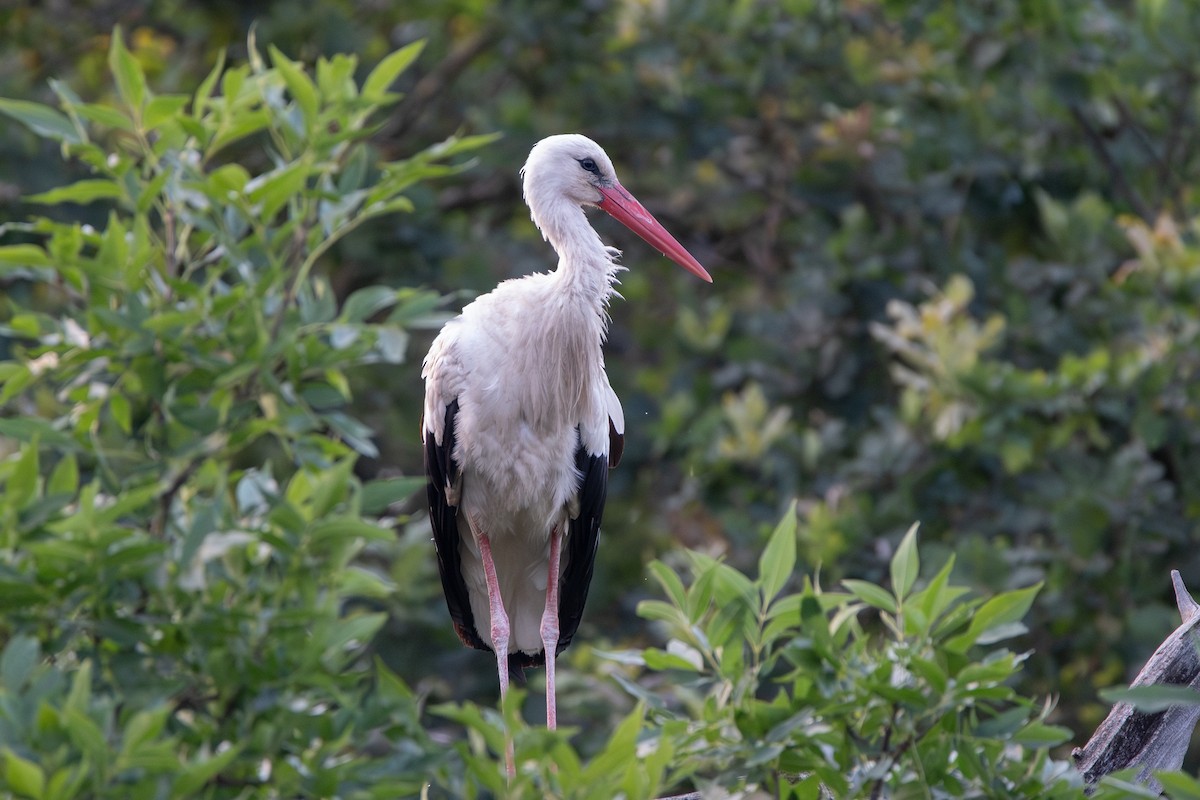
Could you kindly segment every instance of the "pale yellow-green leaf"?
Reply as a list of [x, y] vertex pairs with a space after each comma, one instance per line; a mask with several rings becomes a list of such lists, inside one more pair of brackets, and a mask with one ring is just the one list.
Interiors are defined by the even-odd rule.
[[419, 40], [406, 46], [384, 58], [371, 72], [363, 84], [362, 95], [365, 99], [377, 103], [381, 103], [389, 99], [387, 92], [398, 76], [408, 68], [420, 54], [424, 46], [424, 40]]
[[108, 59], [108, 64], [117, 85], [119, 95], [135, 114], [140, 114], [146, 99], [147, 92], [144, 74], [140, 64], [130, 51], [126, 48], [120, 28], [115, 28], [113, 34]]

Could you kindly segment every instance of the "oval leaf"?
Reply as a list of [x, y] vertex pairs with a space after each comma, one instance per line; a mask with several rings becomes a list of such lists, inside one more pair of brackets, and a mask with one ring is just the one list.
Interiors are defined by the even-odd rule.
[[796, 532], [797, 528], [796, 503], [794, 500], [788, 510], [774, 531], [759, 561], [759, 579], [764, 601], [768, 603], [780, 592], [794, 570], [796, 559]]
[[44, 796], [45, 788], [45, 776], [43, 770], [36, 763], [23, 759], [11, 750], [6, 750], [5, 778], [10, 788], [18, 794], [32, 798], [40, 798]]
[[867, 581], [851, 579], [846, 579], [841, 582], [853, 595], [870, 606], [895, 614], [897, 609], [895, 599], [891, 594], [881, 587]]
[[309, 128], [316, 120], [319, 102], [316, 88], [312, 81], [301, 66], [287, 57], [272, 44], [269, 49], [272, 63], [282, 76], [289, 92], [300, 109]]
[[143, 71], [137, 60], [125, 46], [120, 28], [114, 29], [108, 59], [109, 67], [114, 77], [120, 96], [137, 115], [143, 106], [146, 96], [146, 85]]
[[398, 76], [412, 64], [421, 52], [424, 46], [424, 40], [418, 40], [385, 57], [370, 73], [363, 85], [362, 96], [372, 102], [379, 103], [389, 99], [387, 91]]
[[79, 144], [84, 141], [68, 117], [48, 106], [28, 101], [5, 99], [0, 99], [0, 112], [23, 124], [34, 133], [42, 137], [55, 139], [70, 144]]
[[87, 179], [25, 198], [31, 202], [46, 204], [56, 204], [70, 202], [85, 204], [101, 199], [119, 199], [122, 195], [121, 187], [113, 181], [101, 179]]
[[54, 262], [40, 246], [31, 244], [19, 244], [15, 245], [0, 246], [0, 265], [14, 265], [32, 267], [42, 267], [53, 266]]
[[1195, 706], [1200, 705], [1200, 690], [1188, 685], [1155, 684], [1102, 690], [1098, 693], [1102, 699], [1113, 704], [1126, 703], [1145, 713], [1155, 713], [1174, 707]]
[[905, 598], [911, 590], [919, 574], [919, 556], [916, 545], [916, 535], [920, 522], [914, 522], [904, 536], [891, 561], [890, 568], [890, 573], [893, 589], [897, 597]]

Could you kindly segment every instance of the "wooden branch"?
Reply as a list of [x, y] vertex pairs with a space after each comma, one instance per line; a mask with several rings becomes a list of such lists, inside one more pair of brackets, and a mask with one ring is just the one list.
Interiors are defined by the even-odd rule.
[[[1150, 774], [1157, 770], [1175, 770], [1181, 767], [1193, 732], [1200, 719], [1200, 706], [1178, 706], [1154, 713], [1139, 712], [1128, 703], [1117, 703], [1084, 747], [1074, 749], [1072, 756], [1087, 785], [1092, 786], [1107, 774], [1130, 767], [1140, 766], [1137, 779], [1153, 791], [1160, 792], [1162, 788]], [[1132, 687], [1159, 684], [1182, 685], [1200, 689], [1200, 606], [1188, 592], [1178, 571], [1174, 569], [1171, 574], [1182, 623], [1158, 648], [1132, 683]]]
[[1100, 133], [1093, 127], [1078, 104], [1071, 104], [1068, 108], [1073, 119], [1084, 135], [1088, 143], [1108, 172], [1117, 193], [1123, 195], [1128, 203], [1145, 222], [1152, 223], [1154, 215], [1135, 188], [1131, 185], [1123, 169], [1113, 156]]

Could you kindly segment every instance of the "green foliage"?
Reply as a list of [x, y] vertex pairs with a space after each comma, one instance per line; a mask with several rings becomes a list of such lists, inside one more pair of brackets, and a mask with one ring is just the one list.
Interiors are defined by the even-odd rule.
[[[446, 795], [483, 795], [499, 786], [486, 743], [499, 717], [462, 724], [417, 713], [413, 699], [488, 698], [495, 692], [490, 659], [456, 650], [419, 519], [394, 543], [381, 534], [414, 482], [395, 476], [419, 471], [417, 363], [400, 360], [439, 302], [435, 290], [476, 290], [552, 263], [520, 203], [516, 168], [539, 136], [579, 129], [605, 144], [626, 181], [717, 276], [714, 287], [691, 286], [634, 244], [614, 315], [610, 370], [631, 422], [624, 462], [613, 474], [604, 543], [579, 644], [565, 655], [563, 719], [580, 727], [571, 743], [585, 766], [628, 715], [584, 640], [619, 649], [643, 630], [628, 611], [650, 559], [684, 543], [776, 587], [789, 554], [765, 535], [789, 499], [797, 497], [796, 558], [868, 611], [837, 625], [895, 642], [922, 584], [907, 526], [920, 517], [925, 562], [954, 562], [954, 584], [999, 598], [982, 633], [965, 623], [937, 646], [972, 660], [971, 640], [1011, 631], [1028, 597], [1010, 592], [1039, 583], [1018, 652], [1033, 648], [1008, 685], [1021, 697], [1057, 696], [1048, 724], [1067, 724], [1082, 738], [1106, 712], [1096, 692], [1131, 675], [1176, 621], [1162, 591], [1168, 568], [1200, 570], [1196, 341], [1198, 148], [1194, 147], [1197, 16], [1189, 3], [964, 4], [951, 2], [609, 3], [258, 3], [254, 24], [266, 52], [238, 51], [251, 19], [217, 6], [164, 1], [143, 6], [80, 0], [68, 16], [22, 8], [0, 12], [8, 46], [0, 67], [1, 125], [0, 219], [24, 219], [23, 192], [50, 203], [32, 223], [4, 225], [0, 242], [0, 602], [13, 679], [38, 642], [38, 664], [78, 643], [80, 656], [53, 662], [62, 688], [89, 662], [105, 747], [119, 747], [133, 692], [155, 699], [126, 667], [154, 663], [174, 688], [211, 662], [199, 642], [255, 665], [278, 640], [309, 647], [302, 612], [323, 597], [319, 620], [392, 612], [374, 643], [414, 692], [350, 654], [348, 684], [393, 687], [384, 737]], [[317, 725], [271, 741], [228, 735], [256, 696], [245, 691], [193, 715], [224, 720], [209, 734], [163, 725], [184, 759], [224, 757], [248, 775], [257, 748], [282, 745], [295, 760], [318, 757], [298, 744]], [[8, 737], [0, 743], [0, 776], [25, 790], [67, 795], [73, 778]], [[478, 168], [449, 175], [434, 143], [462, 128], [507, 134], [477, 155]], [[532, 775], [519, 791], [587, 789], [550, 773], [538, 750], [568, 746], [514, 720]], [[650, 670], [628, 684], [647, 709], [639, 744], [654, 738], [662, 706], [687, 717], [661, 688], [680, 673]], [[240, 655], [217, 611], [258, 590], [241, 624], [259, 638]], [[700, 649], [637, 651], [651, 667], [683, 669]], [[703, 582], [704, 556], [687, 556], [692, 584], [671, 583], [668, 606]], [[327, 556], [309, 540], [328, 508], [336, 521]], [[294, 616], [253, 626], [278, 590]], [[139, 20], [119, 42], [97, 33], [121, 17]], [[361, 116], [402, 89], [412, 90], [389, 115]], [[175, 599], [182, 578], [203, 581], [201, 599]], [[172, 613], [209, 608], [207, 632]], [[416, 153], [393, 167], [362, 146], [367, 134], [387, 158]], [[625, 233], [598, 220], [603, 237], [622, 247]], [[1135, 791], [1114, 778], [1099, 797]], [[430, 748], [424, 727], [456, 747]], [[436, 199], [423, 179], [445, 176]], [[321, 482], [338, 468], [345, 486]]]
[[687, 553], [690, 586], [661, 561], [651, 566], [669, 601], [644, 600], [638, 613], [664, 626], [667, 646], [621, 655], [624, 661], [667, 673], [656, 695], [637, 689], [660, 729], [651, 739], [675, 752], [671, 776], [710, 791], [765, 792], [776, 797], [954, 796], [983, 796], [1001, 786], [1006, 797], [1078, 797], [1080, 779], [1069, 764], [1050, 759], [1046, 748], [1070, 739], [1070, 731], [1046, 722], [1053, 704], [1038, 705], [1014, 692], [1011, 682], [1028, 656], [992, 646], [1017, 635], [1038, 587], [1003, 593], [986, 600], [966, 598], [967, 590], [950, 582], [953, 559], [917, 590], [920, 567], [914, 525], [891, 561], [892, 590], [864, 581], [843, 581], [846, 591], [827, 591], [810, 578], [794, 594], [782, 591], [792, 572], [797, 519], [794, 510], [775, 528], [754, 581], [726, 564], [693, 552]]
[[405, 192], [423, 180], [455, 171], [448, 160], [483, 143], [483, 137], [454, 140], [379, 166], [366, 140], [391, 85], [420, 49], [409, 47], [380, 62], [358, 91], [353, 57], [320, 59], [313, 75], [273, 47], [268, 68], [251, 42], [248, 65], [217, 65], [194, 95], [155, 94], [117, 31], [108, 56], [118, 96], [113, 103], [89, 103], [55, 83], [61, 109], [4, 100], [0, 112], [61, 143], [65, 155], [88, 166], [89, 177], [29, 198], [43, 205], [106, 203], [101, 226], [44, 217], [4, 226], [16, 243], [0, 248], [0, 276], [44, 286], [51, 299], [36, 311], [4, 301], [13, 358], [0, 364], [0, 545], [3, 549], [0, 676], [2, 780], [7, 791], [30, 798], [281, 795], [378, 797], [413, 794], [445, 765], [431, 745], [415, 753], [365, 750], [369, 739], [425, 741], [411, 692], [365, 654], [387, 617], [364, 602], [393, 591], [388, 576], [355, 561], [362, 552], [391, 543], [395, 534], [374, 518], [421, 484], [411, 480], [362, 482], [353, 474], [357, 456], [377, 454], [372, 432], [349, 412], [348, 367], [370, 363], [400, 364], [407, 356], [408, 328], [433, 308], [438, 296], [416, 289], [367, 286], [338, 303], [319, 265], [339, 240], [373, 218], [413, 208]]
[[[1048, 722], [1054, 705], [1023, 698], [1012, 686], [1028, 656], [999, 645], [1018, 636], [1038, 586], [977, 599], [951, 579], [953, 559], [923, 581], [914, 525], [891, 560], [892, 590], [863, 581], [845, 581], [847, 591], [826, 591], [812, 577], [799, 580], [795, 568], [797, 516], [793, 508], [767, 541], [756, 579], [696, 551], [682, 551], [690, 578], [660, 560], [649, 565], [665, 599], [643, 600], [637, 612], [662, 630], [666, 646], [603, 653], [608, 673], [638, 704], [613, 726], [601, 748], [587, 758], [572, 745], [575, 730], [548, 731], [527, 725], [519, 712], [526, 693], [513, 690], [499, 715], [470, 704], [433, 707], [432, 714], [458, 722], [468, 734], [455, 745], [466, 770], [460, 791], [509, 797], [648, 798], [690, 787], [705, 794], [788, 797], [1083, 797], [1081, 778], [1070, 763], [1051, 758], [1050, 749], [1070, 739], [1071, 731]], [[517, 776], [507, 782], [502, 759], [506, 728], [515, 739]], [[1101, 796], [1123, 797], [1120, 781], [1108, 781]]]

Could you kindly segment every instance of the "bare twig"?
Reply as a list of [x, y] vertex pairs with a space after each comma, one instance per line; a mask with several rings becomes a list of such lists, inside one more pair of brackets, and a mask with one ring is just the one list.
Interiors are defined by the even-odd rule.
[[1129, 182], [1122, 167], [1115, 160], [1101, 136], [1092, 125], [1078, 104], [1072, 103], [1069, 108], [1072, 117], [1085, 136], [1092, 149], [1108, 171], [1117, 192], [1121, 194], [1138, 215], [1149, 224], [1153, 221], [1153, 215], [1144, 200], [1137, 191]]
[[1189, 133], [1191, 129], [1188, 111], [1191, 107], [1191, 98], [1196, 85], [1197, 75], [1192, 69], [1186, 69], [1183, 74], [1178, 99], [1173, 114], [1161, 164], [1160, 180], [1176, 201], [1178, 214], [1185, 214], [1182, 186], [1179, 176], [1184, 174], [1181, 168], [1183, 164], [1176, 164], [1176, 161], [1186, 162], [1193, 137]]

